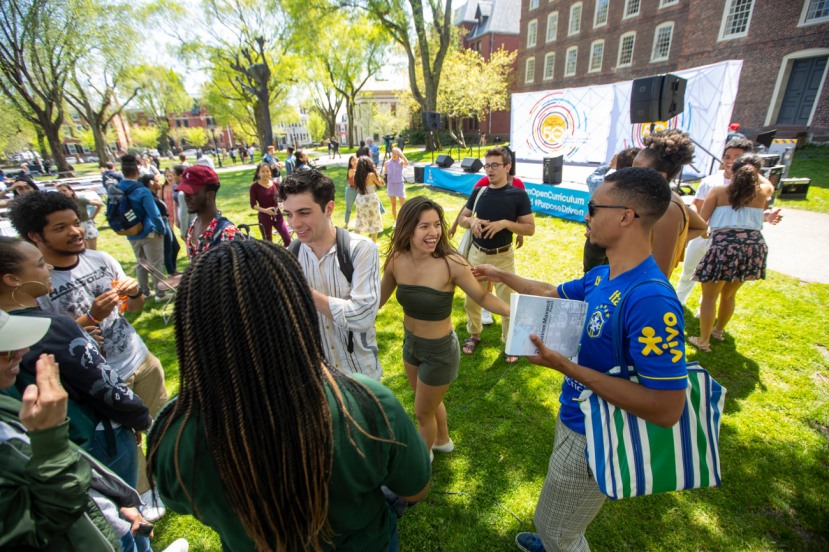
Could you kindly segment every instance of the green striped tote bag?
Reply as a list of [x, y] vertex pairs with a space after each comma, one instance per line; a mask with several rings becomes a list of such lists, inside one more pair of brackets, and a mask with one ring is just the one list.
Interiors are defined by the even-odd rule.
[[[717, 382], [696, 362], [687, 364], [688, 378], [685, 407], [680, 419], [673, 427], [664, 428], [648, 422], [614, 406], [586, 389], [580, 399], [580, 407], [585, 417], [588, 462], [601, 491], [612, 499], [626, 498], [654, 493], [720, 485], [719, 435], [726, 390]], [[609, 374], [628, 378], [638, 383], [634, 367], [625, 367], [622, 343], [621, 312], [630, 288], [620, 302], [612, 319], [612, 335], [616, 366]], [[654, 280], [634, 285], [653, 282], [671, 287], [667, 283]]]

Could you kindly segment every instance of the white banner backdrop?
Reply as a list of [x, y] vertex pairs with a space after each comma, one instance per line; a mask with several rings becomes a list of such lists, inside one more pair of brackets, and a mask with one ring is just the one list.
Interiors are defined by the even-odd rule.
[[[512, 95], [512, 128], [511, 141], [519, 159], [540, 161], [545, 157], [564, 156], [567, 162], [607, 163], [616, 151], [629, 147], [641, 147], [643, 137], [650, 133], [650, 124], [631, 124], [629, 111], [632, 80], [614, 84]], [[696, 142], [719, 157], [722, 151], [737, 93], [742, 61], [732, 60], [672, 73], [687, 79], [684, 112], [668, 121], [654, 121], [654, 129], [679, 128], [688, 132]], [[689, 173], [708, 174], [712, 158], [698, 147]]]

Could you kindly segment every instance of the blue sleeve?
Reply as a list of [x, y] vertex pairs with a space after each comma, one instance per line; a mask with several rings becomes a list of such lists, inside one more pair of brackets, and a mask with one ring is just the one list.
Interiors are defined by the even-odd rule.
[[157, 232], [164, 234], [164, 226], [159, 209], [156, 205], [151, 192], [147, 189], [147, 193], [141, 193], [141, 205], [145, 212], [144, 227], [147, 228], [152, 228]]
[[609, 268], [606, 264], [595, 268], [588, 272], [580, 279], [573, 280], [560, 285], [556, 288], [560, 298], [575, 300], [585, 301], [590, 290], [599, 285], [600, 281], [608, 276]]
[[624, 323], [626, 357], [629, 365], [635, 365], [639, 378], [639, 382], [646, 387], [657, 389], [686, 389], [687, 383], [684, 331], [684, 312], [674, 293], [672, 298], [667, 290], [654, 291], [652, 286], [636, 289], [627, 301]]

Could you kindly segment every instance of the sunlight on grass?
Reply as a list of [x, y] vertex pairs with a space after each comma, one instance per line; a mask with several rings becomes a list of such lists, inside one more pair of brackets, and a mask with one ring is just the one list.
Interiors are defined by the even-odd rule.
[[[829, 423], [829, 361], [815, 345], [829, 346], [829, 285], [807, 284], [771, 271], [766, 281], [748, 283], [739, 293], [736, 312], [723, 343], [715, 343], [713, 353], [701, 354], [689, 347], [688, 360], [699, 360], [728, 390], [721, 440], [723, 487], [607, 502], [586, 535], [596, 550], [731, 550], [826, 549], [829, 545], [829, 457], [826, 428]], [[473, 356], [462, 355], [459, 378], [445, 396], [450, 432], [457, 446], [453, 454], [436, 454], [431, 492], [401, 520], [401, 549], [408, 551], [489, 551], [514, 550], [514, 533], [532, 529], [532, 517], [552, 449], [561, 375], [522, 360], [512, 367], [503, 362], [499, 318], [484, 330], [482, 343]], [[517, 271], [524, 276], [556, 283], [581, 276], [584, 225], [537, 215], [537, 231], [516, 254]], [[380, 312], [376, 323], [384, 383], [394, 391], [414, 421], [413, 396], [402, 366], [402, 310], [393, 298]], [[172, 323], [164, 326], [159, 308], [153, 306], [132, 320], [152, 351], [163, 361], [171, 394], [179, 387]], [[220, 550], [219, 538], [192, 518], [170, 514], [156, 527], [156, 550], [183, 536], [191, 541], [192, 550]], [[218, 205], [231, 220], [255, 224], [256, 216], [247, 203], [251, 170], [222, 173]], [[128, 274], [134, 272], [133, 253], [126, 240], [104, 229], [98, 244], [121, 261]], [[443, 205], [450, 219], [462, 207], [465, 197], [419, 185], [407, 185], [408, 196], [427, 194]], [[466, 336], [462, 293], [455, 294], [452, 322], [461, 342]], [[692, 315], [700, 297], [696, 289], [685, 312], [688, 334], [697, 335], [699, 325]], [[346, 170], [333, 167], [327, 171], [337, 184], [340, 203]], [[333, 217], [336, 225], [343, 224], [343, 205], [338, 203]], [[384, 192], [379, 193], [388, 210], [384, 222], [391, 227], [390, 206]], [[383, 252], [390, 236], [387, 228], [378, 243]], [[178, 267], [183, 270], [188, 264], [183, 258]]]

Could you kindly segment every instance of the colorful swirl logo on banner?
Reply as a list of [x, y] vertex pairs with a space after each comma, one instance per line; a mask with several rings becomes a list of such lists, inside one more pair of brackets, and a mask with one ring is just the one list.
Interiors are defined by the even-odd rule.
[[530, 109], [531, 135], [527, 142], [528, 149], [552, 157], [563, 156], [567, 158], [574, 154], [580, 147], [582, 141], [574, 141], [577, 132], [586, 132], [587, 128], [586, 120], [573, 103], [563, 97], [563, 92], [557, 91], [543, 97]]
[[[653, 131], [658, 132], [669, 129], [679, 129], [687, 131], [691, 128], [692, 105], [688, 104], [684, 112], [667, 121], [658, 121], [653, 123], [654, 126]], [[625, 147], [636, 147], [640, 148], [644, 147], [643, 139], [651, 133], [651, 123], [637, 123], [632, 125], [630, 141]]]

